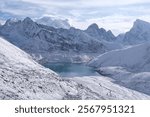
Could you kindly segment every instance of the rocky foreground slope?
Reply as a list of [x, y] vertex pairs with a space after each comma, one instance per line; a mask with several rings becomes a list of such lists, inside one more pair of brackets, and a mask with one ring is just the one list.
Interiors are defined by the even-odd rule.
[[27, 54], [18, 48], [8, 42], [2, 38], [0, 38], [0, 99], [150, 99], [150, 97], [146, 95], [120, 86], [112, 83], [110, 79], [103, 77], [75, 78], [70, 78], [63, 80], [55, 73], [49, 69], [45, 68], [37, 63]]

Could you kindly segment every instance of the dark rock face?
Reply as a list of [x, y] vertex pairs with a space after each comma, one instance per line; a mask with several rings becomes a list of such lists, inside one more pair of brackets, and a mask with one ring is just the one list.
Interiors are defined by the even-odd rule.
[[145, 42], [150, 41], [150, 37], [149, 39], [150, 35], [150, 23], [148, 22], [137, 19], [134, 23], [133, 27], [126, 33], [125, 34], [122, 40], [123, 40], [122, 42], [126, 44], [132, 45], [139, 44]]
[[51, 53], [57, 52], [61, 53], [59, 51], [63, 52], [78, 53], [76, 54], [83, 53], [99, 53], [97, 54], [103, 53], [109, 50], [112, 48], [108, 48], [106, 43], [104, 44], [103, 44], [102, 40], [110, 42], [115, 39], [114, 35], [110, 31], [106, 32], [102, 27], [100, 30], [96, 24], [92, 24], [86, 31], [80, 30], [73, 27], [69, 29], [61, 29], [63, 28], [57, 29], [52, 27], [39, 24], [38, 24], [31, 19], [27, 17], [22, 21], [20, 20], [16, 21], [8, 20], [0, 29], [0, 35], [4, 37], [10, 42], [22, 49], [31, 55], [39, 55], [43, 57], [44, 58], [50, 56]]

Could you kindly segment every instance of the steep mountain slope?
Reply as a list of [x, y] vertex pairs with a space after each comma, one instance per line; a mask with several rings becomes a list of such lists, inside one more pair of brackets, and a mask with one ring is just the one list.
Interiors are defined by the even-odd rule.
[[113, 79], [115, 80], [113, 82], [120, 85], [131, 89], [134, 90], [150, 95], [150, 72], [141, 72], [137, 73], [131, 72], [126, 69], [125, 68], [116, 66], [117, 67], [102, 67], [98, 69], [97, 68], [98, 73], [100, 73], [102, 75], [110, 77]]
[[116, 38], [115, 37], [110, 30], [108, 31], [104, 30], [106, 29], [101, 28], [99, 29], [98, 25], [94, 23], [95, 24], [91, 24], [85, 31], [86, 33], [93, 37], [102, 41], [102, 40], [105, 41], [114, 41]]
[[107, 49], [107, 51], [111, 50], [118, 49], [122, 48], [122, 45], [118, 43], [116, 43], [116, 38], [110, 30], [108, 31], [107, 31], [103, 28], [99, 28], [97, 24], [94, 23], [92, 24], [85, 30], [83, 31], [86, 33], [91, 37], [100, 41]]
[[37, 19], [36, 20], [37, 23], [49, 26], [56, 28], [60, 28], [69, 29], [70, 27], [70, 23], [69, 25], [68, 20], [64, 20], [52, 17], [45, 17], [47, 16]]
[[[70, 30], [64, 29], [56, 29], [52, 27], [41, 25], [34, 22], [29, 18], [25, 18], [23, 21], [11, 22], [13, 21], [9, 20], [0, 28], [0, 34], [7, 39], [7, 40], [15, 45], [20, 48], [24, 50], [28, 53], [33, 56], [37, 59], [43, 59], [41, 60], [45, 62], [48, 61], [57, 61], [62, 62], [60, 61], [69, 62], [85, 62], [90, 60], [94, 56], [98, 54], [100, 54], [113, 49], [120, 48], [120, 46], [116, 44], [110, 42], [104, 41], [102, 41], [91, 36], [85, 32], [81, 30], [73, 28], [68, 29]], [[86, 59], [83, 58], [88, 58]]]
[[[102, 98], [103, 99], [140, 99], [142, 95], [142, 97], [143, 97], [143, 93], [141, 96], [141, 94], [136, 94], [138, 93], [131, 90], [129, 88], [128, 91], [124, 87], [114, 84], [116, 83], [112, 83], [113, 81], [109, 77], [99, 76], [101, 77], [97, 76], [91, 76], [89, 77], [87, 76], [83, 77], [76, 77], [71, 79], [71, 80], [76, 82], [80, 84], [84, 87], [86, 86], [87, 87], [93, 92], [95, 92], [95, 94], [100, 95], [98, 96]], [[147, 99], [149, 99], [148, 97]]]
[[97, 68], [97, 71], [102, 75], [110, 77], [114, 79], [115, 79], [115, 83], [117, 83], [128, 88], [129, 88], [145, 93], [150, 95], [150, 54], [150, 43], [144, 43], [146, 44], [142, 44], [138, 45], [128, 48], [125, 49], [112, 51], [99, 56], [90, 62], [89, 65]]
[[[0, 86], [0, 99], [45, 99], [49, 98], [50, 99], [55, 97], [57, 99], [61, 93], [57, 93], [62, 89], [60, 87], [59, 89], [59, 85], [57, 82], [60, 80], [57, 74], [50, 70], [43, 67], [32, 60], [31, 57], [16, 47], [2, 39], [1, 37], [0, 39]], [[46, 84], [50, 87], [45, 87], [44, 85]], [[50, 91], [52, 90], [57, 90], [54, 92]], [[43, 92], [47, 92], [47, 94], [45, 93]], [[57, 94], [56, 96], [54, 95]]]
[[138, 45], [132, 47], [119, 50], [115, 50], [110, 52], [105, 53], [99, 56], [93, 60], [89, 63], [91, 66], [100, 67], [117, 66], [120, 66], [125, 68], [130, 71], [135, 72], [141, 72], [143, 71], [148, 72], [150, 71], [149, 67], [150, 69], [150, 54], [149, 56], [150, 50], [150, 43], [147, 43]]
[[145, 21], [143, 21], [139, 19], [137, 19], [134, 23], [134, 24], [130, 31], [126, 33], [125, 33], [124, 37], [122, 39], [123, 43], [128, 45], [132, 45], [139, 44], [145, 42], [150, 41], [150, 23]]
[[0, 38], [0, 92], [0, 99], [150, 99], [150, 97], [141, 93], [124, 88], [114, 84], [109, 80], [106, 78], [92, 78], [92, 76], [89, 80], [88, 78], [83, 81], [83, 78], [78, 78], [73, 80], [71, 79], [67, 79], [63, 80], [55, 73], [49, 69], [47, 69], [43, 67], [34, 61], [32, 59], [30, 56], [18, 48], [4, 40], [5, 39]]

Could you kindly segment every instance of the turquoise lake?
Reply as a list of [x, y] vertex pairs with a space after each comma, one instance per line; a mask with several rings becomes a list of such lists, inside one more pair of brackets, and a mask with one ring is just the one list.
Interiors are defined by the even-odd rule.
[[95, 69], [84, 64], [74, 63], [48, 63], [44, 65], [46, 67], [51, 69], [60, 75], [60, 76], [65, 77], [81, 76], [96, 76], [99, 74], [94, 70]]

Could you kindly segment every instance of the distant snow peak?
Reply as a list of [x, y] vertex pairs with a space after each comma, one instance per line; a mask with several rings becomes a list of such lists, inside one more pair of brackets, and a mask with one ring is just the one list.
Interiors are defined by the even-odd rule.
[[27, 17], [23, 20], [23, 22], [28, 23], [33, 23], [33, 20], [31, 18]]
[[54, 27], [55, 28], [60, 28], [69, 29], [70, 27], [70, 23], [69, 25], [68, 19], [62, 19], [51, 17], [46, 16], [41, 18], [40, 18], [36, 20], [37, 23], [45, 25]]
[[141, 25], [139, 24], [145, 25], [150, 24], [150, 23], [139, 19], [136, 19], [136, 22], [135, 20], [134, 25]]
[[122, 40], [124, 41], [121, 41], [125, 43], [123, 44], [129, 45], [133, 45], [143, 43], [149, 41], [150, 41], [150, 23], [145, 21], [143, 21], [139, 19], [137, 19], [134, 23], [133, 27], [126, 33], [125, 34]]
[[92, 36], [92, 37], [102, 41], [112, 41], [116, 38], [115, 37], [111, 31], [109, 31], [111, 30], [107, 31], [103, 28], [99, 28], [97, 24], [95, 23], [91, 24], [85, 31], [88, 35]]
[[99, 29], [98, 25], [95, 23], [91, 24], [87, 29], [87, 30], [92, 29]]
[[15, 18], [10, 18], [12, 19], [8, 19], [5, 23], [5, 25], [10, 26], [20, 21], [19, 19]]
[[[5, 25], [0, 28], [0, 32], [3, 37], [6, 37], [7, 40], [19, 47], [27, 52], [32, 55], [39, 56], [40, 54], [45, 62], [50, 60], [53, 61], [66, 61], [79, 60], [78, 57], [80, 58], [79, 54], [83, 53], [87, 55], [91, 58], [91, 56], [97, 56], [92, 54], [88, 53], [93, 53], [98, 54], [106, 52], [106, 51], [120, 48], [120, 45], [113, 43], [113, 41], [115, 38], [111, 31], [106, 31], [106, 30], [102, 28], [98, 28], [97, 24], [95, 24], [91, 25], [91, 29], [89, 30], [82, 30], [71, 27], [70, 29], [56, 28], [44, 25], [41, 25], [33, 21], [31, 18], [28, 17], [23, 20], [10, 26]], [[62, 51], [66, 56], [62, 57], [65, 59], [62, 59], [61, 55]], [[60, 56], [56, 56], [57, 51], [58, 53], [59, 51]], [[82, 63], [84, 59], [80, 59]], [[70, 54], [67, 53], [69, 52]], [[55, 59], [50, 59], [53, 58]]]
[[[37, 25], [31, 18], [27, 17], [22, 21], [22, 23], [24, 26], [25, 27], [29, 26], [30, 27]], [[33, 29], [29, 30], [32, 31], [32, 30]]]
[[139, 29], [143, 29], [143, 31], [148, 30], [149, 32], [150, 27], [150, 23], [139, 19], [137, 19], [134, 23], [134, 24], [131, 30], [136, 29], [136, 30]]
[[113, 35], [112, 31], [110, 30], [108, 30], [107, 33], [111, 35]]

